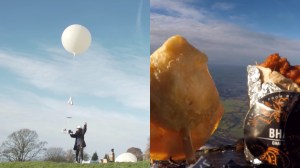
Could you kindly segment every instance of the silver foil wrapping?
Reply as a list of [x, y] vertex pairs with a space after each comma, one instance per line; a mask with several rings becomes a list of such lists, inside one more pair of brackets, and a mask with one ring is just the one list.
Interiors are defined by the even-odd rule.
[[264, 83], [262, 82], [260, 77], [261, 75], [259, 69], [254, 65], [249, 65], [247, 66], [248, 78], [248, 94], [250, 101], [250, 108], [254, 105], [256, 101], [265, 96], [271, 93], [277, 92], [279, 91], [283, 91], [282, 89], [277, 86], [273, 83], [269, 82]]
[[[261, 76], [260, 71], [255, 65], [248, 65], [247, 68], [248, 77], [247, 75], [248, 83], [248, 88], [249, 104], [250, 110], [254, 104], [261, 98], [271, 93], [282, 91], [282, 89], [277, 86], [273, 83], [269, 82], [265, 82], [265, 83], [261, 80]], [[245, 149], [244, 151], [246, 159], [247, 160], [253, 163], [255, 158], [251, 153], [245, 144]]]
[[245, 150], [244, 152], [247, 160], [253, 163], [258, 158], [270, 164], [285, 168], [296, 167], [300, 167], [299, 163], [300, 155], [300, 130], [298, 129], [300, 125], [299, 121], [300, 119], [300, 93], [281, 89], [275, 83], [262, 81], [262, 72], [254, 65], [250, 65], [247, 67], [248, 77], [248, 95], [250, 100], [249, 109], [245, 118], [244, 127]]

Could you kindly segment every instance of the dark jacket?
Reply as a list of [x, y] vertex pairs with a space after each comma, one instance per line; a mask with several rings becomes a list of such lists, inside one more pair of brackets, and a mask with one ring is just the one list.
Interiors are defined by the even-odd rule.
[[84, 136], [87, 130], [87, 125], [85, 124], [83, 129], [79, 129], [74, 133], [76, 134], [71, 134], [69, 135], [73, 138], [77, 138], [75, 140], [75, 142], [73, 150], [77, 150], [77, 139], [80, 138], [81, 138], [82, 147], [86, 147], [86, 142], [85, 144]]

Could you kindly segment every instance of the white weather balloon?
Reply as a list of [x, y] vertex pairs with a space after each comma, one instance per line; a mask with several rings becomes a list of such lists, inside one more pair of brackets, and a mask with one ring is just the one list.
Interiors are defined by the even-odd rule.
[[73, 54], [74, 56], [82, 53], [88, 49], [91, 43], [91, 35], [88, 29], [85, 27], [81, 25], [77, 24], [74, 24], [67, 27], [62, 34], [61, 39], [63, 47], [69, 52]]

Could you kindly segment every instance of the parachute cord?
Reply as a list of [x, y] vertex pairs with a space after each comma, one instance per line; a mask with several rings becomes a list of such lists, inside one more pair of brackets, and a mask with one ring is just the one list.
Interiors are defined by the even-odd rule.
[[[74, 52], [73, 55], [72, 59], [72, 63], [71, 67], [72, 65], [71, 69], [72, 67], [71, 74], [72, 78], [71, 79], [72, 82], [70, 83], [74, 83], [75, 77], [74, 79], [75, 73], [75, 58], [76, 54]], [[70, 92], [70, 97], [72, 97], [73, 93], [72, 88]]]
[[[68, 126], [67, 130], [67, 132], [69, 128], [70, 130], [70, 118], [67, 117], [71, 115], [69, 114], [72, 114], [73, 110], [74, 110], [72, 106], [73, 106], [73, 102], [72, 97], [73, 92], [72, 89], [70, 90], [69, 91], [70, 96], [67, 102], [67, 110], [66, 114], [67, 124], [67, 128]], [[74, 83], [74, 78], [75, 74], [74, 76], [75, 70], [74, 71], [75, 67], [75, 53], [73, 53], [71, 67], [70, 75], [71, 79], [70, 77], [71, 84]]]

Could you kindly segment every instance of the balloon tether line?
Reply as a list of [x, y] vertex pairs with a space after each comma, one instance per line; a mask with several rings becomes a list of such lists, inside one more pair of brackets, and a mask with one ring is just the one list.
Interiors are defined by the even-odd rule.
[[[73, 53], [72, 60], [71, 71], [70, 75], [71, 77], [71, 83], [74, 83], [73, 79], [74, 81], [74, 75], [75, 77], [74, 73], [74, 69], [75, 59], [75, 55], [77, 54]], [[69, 91], [70, 95], [68, 102], [69, 105], [73, 106], [72, 95], [73, 93], [71, 88], [71, 91]]]
[[[75, 69], [74, 71], [75, 67], [75, 57], [76, 53], [73, 53], [72, 62], [72, 73], [71, 71], [72, 80], [74, 80], [74, 79], [75, 74], [74, 76]], [[71, 98], [73, 93], [71, 89], [71, 91], [70, 96]], [[73, 82], [74, 84], [74, 81]]]

